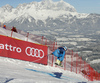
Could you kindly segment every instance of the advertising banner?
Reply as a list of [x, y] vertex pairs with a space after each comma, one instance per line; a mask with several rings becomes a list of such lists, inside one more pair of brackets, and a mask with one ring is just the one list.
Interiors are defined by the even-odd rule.
[[44, 45], [37, 44], [25, 41], [20, 40], [5, 36], [0, 35], [0, 56], [12, 58], [17, 59], [28, 61], [32, 62], [39, 63], [47, 65], [47, 57], [48, 47]]

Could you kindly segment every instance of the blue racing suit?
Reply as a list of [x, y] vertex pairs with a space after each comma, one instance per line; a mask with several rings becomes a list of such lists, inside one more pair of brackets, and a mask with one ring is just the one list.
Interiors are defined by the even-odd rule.
[[57, 57], [57, 58], [59, 61], [63, 61], [65, 54], [66, 51], [65, 51], [63, 47], [57, 47], [59, 48], [55, 50], [52, 54]]

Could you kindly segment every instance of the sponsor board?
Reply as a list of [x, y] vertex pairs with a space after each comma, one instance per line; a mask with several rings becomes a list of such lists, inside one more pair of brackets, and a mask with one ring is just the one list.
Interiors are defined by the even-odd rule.
[[23, 60], [34, 62], [43, 64], [47, 65], [47, 55], [48, 47], [44, 45], [37, 44], [29, 42], [16, 39], [13, 38], [0, 35], [0, 56], [2, 56], [12, 58]]

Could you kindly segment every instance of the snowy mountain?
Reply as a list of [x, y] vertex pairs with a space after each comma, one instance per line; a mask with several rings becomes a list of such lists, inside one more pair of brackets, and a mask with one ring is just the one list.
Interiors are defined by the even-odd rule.
[[[8, 25], [12, 26], [13, 25], [19, 28], [24, 29], [30, 30], [32, 27], [33, 29], [38, 27], [40, 28], [49, 27], [58, 27], [60, 25], [60, 28], [64, 23], [64, 27], [66, 27], [66, 22], [68, 26], [68, 24], [71, 24], [71, 22], [67, 23], [67, 22], [76, 17], [77, 18], [85, 18], [89, 15], [87, 14], [81, 14], [77, 13], [75, 8], [71, 5], [67, 3], [62, 0], [57, 2], [53, 2], [52, 0], [45, 0], [38, 2], [34, 2], [34, 1], [30, 3], [20, 4], [15, 8], [11, 7], [13, 6], [8, 5], [8, 4], [0, 8], [0, 19], [1, 19], [0, 21], [7, 24]], [[59, 23], [60, 21], [60, 24]], [[23, 27], [25, 28], [22, 28]]]
[[[8, 13], [13, 15], [11, 17], [13, 19], [19, 18], [21, 16], [25, 16], [27, 18], [26, 14], [29, 16], [31, 16], [37, 20], [37, 19], [40, 20], [44, 20], [48, 18], [49, 17], [55, 18], [59, 16], [67, 13], [68, 11], [68, 13], [71, 12], [76, 12], [75, 8], [69, 4], [63, 1], [55, 2], [54, 2], [51, 0], [44, 0], [40, 2], [33, 2], [26, 4], [19, 4], [17, 8], [14, 8], [9, 5], [8, 4], [2, 7], [1, 7], [0, 11], [0, 15], [1, 15], [3, 11], [4, 14], [2, 15], [8, 15]], [[6, 21], [6, 22], [10, 20], [12, 20], [8, 17], [6, 18], [9, 18], [9, 20], [7, 20], [3, 21], [5, 20], [3, 19], [0, 21], [5, 22]], [[52, 15], [51, 13], [52, 11]]]
[[[35, 1], [28, 3], [20, 4], [15, 8], [11, 7], [13, 6], [8, 5], [8, 4], [0, 8], [0, 22], [4, 23], [9, 26], [15, 26], [19, 29], [26, 31], [41, 30], [39, 31], [46, 29], [46, 30], [57, 29], [65, 29], [65, 33], [67, 31], [76, 31], [76, 29], [78, 33], [85, 33], [85, 34], [89, 32], [90, 32], [91, 29], [93, 30], [91, 32], [93, 32], [94, 30], [95, 34], [98, 29], [99, 31], [100, 15], [98, 14], [92, 14], [78, 13], [74, 7], [68, 3], [63, 1], [64, 0], [61, 0], [57, 2], [55, 2], [51, 0], [43, 0], [39, 2], [36, 2]], [[84, 30], [88, 29], [87, 30], [87, 31]]]

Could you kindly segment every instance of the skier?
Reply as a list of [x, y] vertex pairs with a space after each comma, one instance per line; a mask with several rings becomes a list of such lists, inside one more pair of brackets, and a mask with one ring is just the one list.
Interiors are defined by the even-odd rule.
[[67, 52], [67, 47], [66, 46], [60, 47], [59, 47], [51, 54], [57, 57], [56, 63], [55, 64], [59, 66], [62, 66], [62, 62], [64, 58], [65, 54], [66, 50]]

